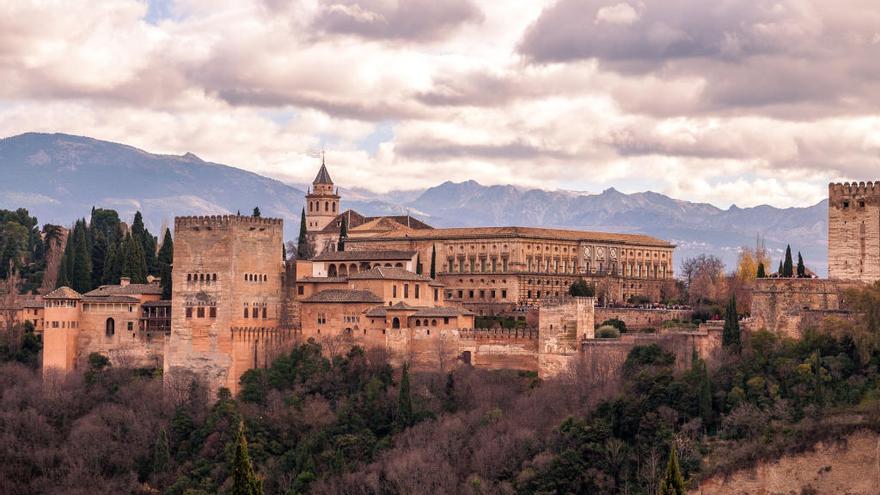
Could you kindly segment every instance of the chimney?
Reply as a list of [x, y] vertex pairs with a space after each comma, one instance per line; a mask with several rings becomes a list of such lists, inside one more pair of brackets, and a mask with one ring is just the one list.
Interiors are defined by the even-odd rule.
[[128, 277], [121, 277], [120, 280], [120, 285], [121, 287], [125, 287], [129, 285], [130, 283], [130, 278]]

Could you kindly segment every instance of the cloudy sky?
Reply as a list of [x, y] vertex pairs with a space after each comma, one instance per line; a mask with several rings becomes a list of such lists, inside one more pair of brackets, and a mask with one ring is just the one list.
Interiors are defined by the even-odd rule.
[[812, 204], [826, 196], [828, 180], [880, 179], [880, 4], [875, 0], [628, 0], [293, 0], [232, 1], [208, 0], [0, 0], [0, 138], [29, 131], [66, 132], [127, 143], [154, 152], [181, 154], [190, 150], [207, 160], [234, 165], [297, 184], [311, 181], [322, 148], [337, 184], [381, 191], [426, 187], [448, 180], [592, 191], [613, 187], [626, 192], [653, 190], [680, 198], [717, 204], [796, 206]]

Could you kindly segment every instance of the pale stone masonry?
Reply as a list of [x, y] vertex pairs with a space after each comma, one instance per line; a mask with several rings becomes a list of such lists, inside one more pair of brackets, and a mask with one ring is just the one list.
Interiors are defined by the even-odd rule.
[[833, 183], [829, 185], [828, 255], [829, 278], [848, 281], [857, 281], [871, 283], [880, 279], [880, 182], [861, 182], [857, 183]]

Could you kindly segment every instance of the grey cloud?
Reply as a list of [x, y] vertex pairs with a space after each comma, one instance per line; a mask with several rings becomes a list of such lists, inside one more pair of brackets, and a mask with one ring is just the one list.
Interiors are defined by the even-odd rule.
[[338, 0], [324, 6], [314, 20], [314, 27], [325, 33], [351, 35], [372, 39], [427, 41], [438, 39], [466, 22], [480, 22], [483, 18], [481, 11], [469, 0], [400, 0], [393, 2], [378, 0]]
[[473, 157], [492, 159], [523, 160], [548, 159], [569, 159], [573, 156], [563, 151], [539, 147], [521, 140], [517, 140], [500, 144], [463, 144], [446, 141], [418, 142], [398, 143], [394, 149], [398, 155], [409, 158], [424, 159], [451, 159]]

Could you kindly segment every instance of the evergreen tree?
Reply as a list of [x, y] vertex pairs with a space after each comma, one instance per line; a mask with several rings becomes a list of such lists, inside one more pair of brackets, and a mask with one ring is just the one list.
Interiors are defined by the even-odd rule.
[[305, 210], [303, 207], [301, 215], [301, 222], [297, 244], [297, 259], [304, 260], [311, 258], [311, 247], [308, 240]]
[[118, 284], [121, 276], [123, 261], [122, 242], [111, 243], [108, 250], [104, 265], [105, 267], [102, 282], [109, 285]]
[[170, 450], [168, 438], [166, 430], [164, 428], [160, 430], [159, 435], [153, 449], [152, 456], [151, 469], [152, 473], [157, 474], [165, 472], [170, 461]]
[[398, 408], [396, 422], [396, 426], [400, 431], [412, 425], [414, 417], [408, 370], [408, 363], [403, 364], [402, 373], [398, 397]]
[[432, 250], [430, 268], [430, 277], [433, 279], [437, 278], [436, 277], [436, 246], [432, 244]]
[[252, 216], [257, 218], [261, 217], [261, 212], [259, 207], [254, 207], [253, 211]]
[[348, 219], [345, 217], [343, 217], [342, 224], [340, 229], [340, 233], [337, 245], [337, 251], [344, 251], [345, 246], [345, 242], [347, 238], [348, 232]]
[[757, 269], [757, 278], [766, 278], [765, 268], [763, 262], [760, 262]]
[[787, 245], [785, 257], [782, 274], [783, 277], [790, 278], [794, 276], [794, 269], [791, 251], [790, 245]]
[[239, 425], [236, 442], [232, 470], [233, 481], [232, 492], [233, 495], [263, 495], [263, 490], [262, 481], [256, 475], [249, 457], [247, 441], [244, 434], [244, 424], [242, 420]]
[[457, 409], [457, 402], [455, 396], [455, 383], [453, 374], [451, 372], [447, 374], [447, 379], [444, 391], [443, 403], [443, 407], [446, 412], [455, 412]]
[[163, 239], [161, 247], [158, 253], [157, 262], [171, 265], [173, 262], [173, 239], [169, 228], [166, 228]]
[[84, 218], [77, 223], [74, 232], [74, 242], [73, 246], [74, 252], [72, 257], [71, 288], [81, 293], [87, 292], [93, 289], [92, 280], [92, 275], [91, 254], [86, 231], [86, 224]]
[[147, 283], [147, 266], [142, 247], [141, 245], [132, 234], [128, 234], [123, 242], [122, 257], [122, 269], [121, 276], [129, 278], [131, 283]]
[[686, 491], [683, 477], [681, 471], [676, 450], [673, 443], [670, 447], [670, 453], [666, 471], [660, 485], [658, 492], [659, 495], [686, 495]]
[[71, 230], [68, 234], [65, 244], [64, 253], [63, 253], [56, 282], [56, 287], [71, 286], [71, 278], [72, 263], [71, 258], [73, 255], [73, 233]]
[[725, 319], [722, 336], [722, 343], [723, 347], [734, 352], [739, 352], [741, 344], [741, 335], [736, 306], [736, 298], [734, 294], [730, 299], [726, 310]]
[[97, 230], [90, 226], [89, 230], [92, 232], [92, 239], [93, 239], [91, 251], [92, 269], [92, 280], [96, 286], [100, 284], [104, 277], [104, 273], [105, 269], [104, 265], [107, 257], [107, 252], [109, 248], [109, 241], [103, 232]]
[[783, 274], [783, 262], [784, 261], [780, 260], [777, 272], [777, 274], [780, 278]]
[[692, 352], [692, 371], [698, 381], [699, 392], [698, 393], [698, 404], [699, 414], [703, 424], [704, 428], [708, 429], [712, 422], [713, 418], [711, 383], [708, 373], [708, 369], [704, 360], [700, 359], [695, 347]]
[[142, 215], [138, 210], [135, 215], [131, 230], [131, 235], [136, 242], [140, 245], [140, 250], [143, 257], [145, 266], [144, 281], [147, 274], [151, 274], [156, 275], [159, 270], [156, 260], [156, 256], [157, 242], [155, 237], [145, 228]]
[[160, 284], [162, 291], [162, 296], [161, 296], [163, 300], [171, 300], [172, 296], [172, 265], [163, 263], [162, 266], [160, 276]]
[[796, 273], [798, 278], [805, 278], [806, 276], [806, 270], [804, 262], [802, 256], [800, 252], [798, 252], [798, 256], [797, 269]]

